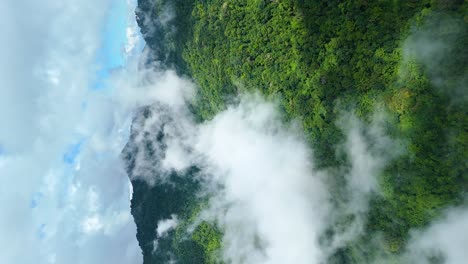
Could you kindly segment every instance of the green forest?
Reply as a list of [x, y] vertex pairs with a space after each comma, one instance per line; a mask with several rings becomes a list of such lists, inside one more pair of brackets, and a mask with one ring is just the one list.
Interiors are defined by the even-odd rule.
[[[371, 263], [379, 253], [400, 264], [398, 257], [408, 241], [410, 229], [425, 227], [447, 207], [465, 203], [468, 187], [468, 106], [466, 86], [468, 80], [468, 1], [460, 0], [326, 0], [162, 0], [158, 1], [138, 0], [137, 19], [151, 55], [149, 62], [160, 61], [159, 67], [174, 69], [180, 74], [193, 79], [199, 88], [192, 110], [199, 121], [208, 120], [234, 102], [240, 93], [258, 91], [267, 98], [279, 100], [282, 117], [286, 120], [299, 120], [307, 140], [314, 152], [315, 163], [320, 168], [327, 169], [346, 165], [349, 161], [335, 150], [346, 139], [337, 124], [342, 112], [354, 112], [362, 121], [370, 123], [377, 110], [387, 113], [386, 132], [406, 142], [404, 152], [390, 163], [379, 177], [379, 184], [383, 194], [372, 197], [364, 235], [335, 252], [328, 263]], [[163, 263], [174, 257], [181, 263], [217, 263], [216, 255], [221, 246], [222, 233], [215, 225], [204, 222], [187, 238], [183, 232], [204, 205], [204, 199], [196, 200], [193, 195], [198, 188], [197, 182], [183, 182], [184, 177], [172, 175], [179, 187], [158, 186], [151, 188], [138, 180], [133, 181], [135, 192], [131, 208], [138, 228], [138, 239], [143, 251], [145, 263]], [[167, 218], [175, 210], [182, 216], [182, 223], [163, 243], [162, 249], [172, 247], [174, 256], [163, 256], [164, 252], [153, 252], [150, 244], [154, 239], [153, 233], [144, 231], [156, 228], [157, 219]], [[157, 21], [169, 6], [175, 17], [166, 24]], [[383, 237], [384, 244], [374, 244], [368, 238], [378, 234]], [[332, 181], [340, 189], [341, 177], [338, 173]], [[131, 151], [124, 152], [124, 156], [131, 166]], [[197, 174], [197, 167], [187, 172]]]

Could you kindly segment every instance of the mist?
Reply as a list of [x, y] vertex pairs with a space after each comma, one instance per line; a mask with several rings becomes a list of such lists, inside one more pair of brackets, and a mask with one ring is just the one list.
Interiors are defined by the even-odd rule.
[[[162, 183], [171, 184], [171, 172], [184, 172], [193, 167], [200, 169], [195, 177], [202, 185], [198, 195], [207, 201], [184, 232], [189, 236], [201, 222], [207, 222], [219, 228], [222, 233], [222, 246], [216, 257], [220, 262], [249, 264], [326, 263], [333, 254], [365, 235], [371, 198], [383, 195], [381, 177], [387, 166], [405, 151], [405, 140], [391, 137], [385, 129], [388, 123], [385, 110], [377, 108], [371, 121], [360, 120], [352, 111], [341, 112], [337, 124], [344, 138], [334, 150], [346, 160], [339, 168], [317, 168], [312, 145], [305, 136], [298, 120], [284, 120], [277, 98], [267, 98], [257, 93], [242, 93], [210, 120], [197, 121], [192, 110], [198, 89], [194, 81], [179, 75], [174, 70], [146, 64], [152, 58], [147, 49], [138, 59], [129, 59], [125, 67], [114, 69], [105, 85], [107, 89], [90, 89], [96, 78], [92, 71], [99, 67], [93, 62], [101, 40], [95, 25], [102, 24], [110, 1], [84, 2], [67, 9], [68, 4], [50, 0], [42, 4], [9, 6], [0, 9], [0, 24], [10, 38], [0, 51], [3, 59], [0, 65], [0, 119], [4, 127], [0, 132], [0, 169], [2, 184], [0, 204], [6, 217], [0, 220], [2, 263], [142, 263], [141, 251], [136, 240], [136, 227], [130, 212], [131, 187], [121, 153], [130, 137], [135, 144], [132, 149], [134, 165], [129, 180], [142, 180], [151, 187]], [[432, 257], [450, 263], [461, 263], [468, 258], [465, 251], [468, 216], [466, 208], [458, 207], [447, 210], [429, 226], [411, 232], [407, 246], [398, 258], [409, 263], [430, 263]], [[449, 43], [453, 38], [433, 40], [427, 33], [416, 31], [404, 43], [405, 58], [415, 58], [427, 67], [436, 88], [441, 89], [448, 80], [442, 70], [432, 67], [434, 61], [445, 63], [442, 51], [454, 52]], [[173, 213], [170, 218], [157, 220], [157, 228], [153, 231], [160, 240], [182, 226], [180, 217]], [[466, 100], [466, 76], [457, 76], [442, 93], [450, 94], [456, 104]], [[172, 9], [168, 9], [156, 22], [170, 37], [177, 32], [167, 26], [173, 18]], [[134, 27], [127, 29], [128, 42], [124, 50], [129, 54], [139, 45]], [[450, 29], [449, 37], [460, 33], [459, 20], [443, 20], [440, 27]], [[30, 19], [36, 23], [26, 23], [25, 12], [34, 14]], [[149, 17], [140, 22], [151, 28]], [[148, 139], [156, 153], [147, 150]], [[342, 184], [337, 194], [336, 178]], [[146, 109], [152, 113], [148, 118], [143, 115]], [[158, 239], [153, 242], [154, 251], [158, 248]], [[385, 255], [374, 263], [387, 261]], [[12, 16], [19, 17], [20, 21], [13, 23]], [[51, 22], [55, 27], [44, 31]], [[164, 135], [163, 141], [157, 141], [160, 134]], [[157, 28], [144, 33], [153, 34]], [[11, 55], [12, 46], [17, 57]], [[45, 11], [40, 16], [36, 9]]]
[[[345, 142], [336, 150], [349, 158], [350, 163], [337, 171], [345, 178], [345, 194], [339, 195], [340, 199], [335, 198], [330, 184], [331, 170], [314, 168], [313, 150], [304, 137], [299, 123], [294, 121], [288, 122], [282, 120], [277, 102], [267, 100], [259, 94], [241, 94], [237, 101], [212, 119], [201, 123], [194, 122], [190, 112], [184, 109], [183, 105], [156, 95], [151, 108], [151, 115], [142, 122], [134, 122], [136, 148], [132, 150], [136, 160], [132, 175], [138, 175], [150, 185], [168, 182], [167, 174], [172, 170], [182, 172], [193, 165], [201, 169], [202, 192], [198, 195], [210, 198], [208, 204], [200, 213], [197, 220], [186, 232], [193, 232], [197, 224], [206, 221], [218, 226], [223, 233], [222, 251], [217, 254], [220, 260], [235, 263], [323, 263], [338, 249], [344, 247], [364, 233], [369, 200], [374, 195], [380, 195], [378, 180], [386, 165], [401, 152], [400, 142], [393, 140], [384, 133], [385, 116], [378, 115], [367, 125], [351, 114], [343, 114], [343, 118], [339, 125], [346, 136]], [[154, 138], [153, 146], [158, 156], [148, 160], [145, 146], [147, 138]], [[344, 228], [336, 224], [351, 215], [353, 220]], [[158, 133], [164, 133], [162, 141], [156, 140]], [[326, 232], [332, 230], [334, 234], [327, 238]], [[187, 87], [193, 88], [193, 84], [185, 83]], [[183, 92], [181, 87], [172, 90]], [[346, 201], [340, 201], [343, 195]]]
[[[409, 35], [402, 43], [403, 57], [403, 64], [408, 63], [415, 63], [423, 66], [429, 77], [432, 85], [442, 94], [449, 96], [453, 103], [459, 104], [466, 103], [467, 99], [467, 88], [468, 78], [464, 69], [454, 65], [462, 65], [467, 58], [467, 53], [465, 47], [466, 39], [468, 35], [466, 28], [466, 23], [461, 17], [441, 12], [431, 12], [421, 19], [420, 26], [413, 25]], [[408, 69], [402, 69], [402, 75], [407, 74]]]

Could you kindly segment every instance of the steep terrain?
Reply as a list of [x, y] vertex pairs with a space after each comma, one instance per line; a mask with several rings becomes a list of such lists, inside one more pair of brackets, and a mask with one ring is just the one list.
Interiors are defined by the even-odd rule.
[[[467, 172], [468, 148], [468, 106], [466, 98], [468, 26], [468, 5], [466, 1], [450, 0], [403, 1], [346, 1], [256, 0], [252, 1], [230, 0], [161, 0], [157, 1], [139, 0], [137, 14], [139, 25], [151, 54], [150, 60], [163, 68], [175, 68], [179, 74], [190, 76], [200, 87], [193, 110], [199, 121], [209, 119], [228, 105], [237, 94], [247, 91], [259, 91], [268, 98], [280, 98], [281, 110], [285, 120], [300, 119], [306, 136], [316, 153], [315, 162], [321, 169], [346, 165], [349, 161], [334, 150], [345, 140], [336, 123], [342, 111], [353, 111], [367, 123], [379, 108], [389, 114], [388, 133], [407, 142], [404, 154], [387, 166], [378, 179], [384, 195], [372, 198], [364, 236], [335, 252], [329, 263], [366, 263], [375, 252], [398, 255], [404, 247], [411, 229], [425, 226], [446, 207], [463, 203], [468, 186]], [[138, 228], [138, 238], [147, 263], [162, 263], [175, 258], [181, 263], [206, 263], [214, 261], [212, 255], [220, 246], [221, 233], [212, 225], [203, 222], [190, 237], [181, 238], [183, 230], [203, 205], [203, 199], [195, 196], [200, 184], [196, 177], [184, 177], [172, 172], [167, 182], [150, 185], [143, 181], [144, 175], [135, 175], [134, 165], [136, 153], [145, 152], [152, 169], [143, 171], [148, 175], [160, 173], [158, 161], [164, 151], [164, 144], [153, 144], [163, 141], [164, 122], [145, 133], [141, 124], [158, 108], [146, 108], [136, 117], [131, 139], [124, 152], [133, 186], [132, 213]], [[184, 223], [160, 240], [156, 251], [154, 245], [158, 221], [169, 218], [176, 213]], [[383, 235], [383, 245], [373, 244], [365, 238], [375, 234]], [[136, 139], [147, 141], [148, 150], [138, 150], [134, 143]], [[344, 179], [338, 172], [332, 181], [338, 191]], [[199, 169], [193, 168], [188, 172], [196, 174]]]

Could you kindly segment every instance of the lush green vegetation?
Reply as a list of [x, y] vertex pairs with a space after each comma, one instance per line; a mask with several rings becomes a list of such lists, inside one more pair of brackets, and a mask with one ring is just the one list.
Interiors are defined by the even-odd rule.
[[[163, 120], [153, 133], [146, 131], [141, 131], [136, 127], [142, 127], [145, 121], [157, 111], [160, 115], [164, 110], [160, 108], [145, 107], [139, 112], [133, 122], [132, 132], [129, 141], [125, 147], [122, 154], [126, 164], [127, 173], [132, 180], [133, 190], [133, 196], [131, 202], [131, 212], [134, 217], [137, 228], [137, 238], [143, 253], [144, 263], [167, 263], [174, 258], [183, 263], [206, 263], [211, 257], [206, 252], [214, 247], [197, 239], [207, 228], [194, 231], [194, 239], [186, 239], [185, 235], [187, 226], [195, 217], [200, 208], [201, 202], [196, 195], [200, 187], [197, 177], [200, 169], [192, 167], [182, 174], [172, 171], [168, 172], [161, 170], [160, 158], [166, 148], [164, 141], [164, 126], [169, 122], [174, 121], [163, 115]], [[172, 218], [174, 213], [183, 222], [178, 229], [168, 231], [168, 234], [161, 237], [157, 235], [158, 222]], [[156, 181], [150, 186], [144, 177], [152, 177]], [[139, 161], [140, 165], [136, 164], [136, 153], [143, 153]], [[147, 166], [142, 169], [134, 168], [138, 166]]]
[[[336, 153], [336, 146], [343, 142], [343, 136], [336, 124], [341, 112], [353, 110], [362, 120], [369, 121], [377, 106], [382, 106], [389, 114], [388, 132], [394, 137], [404, 139], [407, 144], [404, 154], [387, 167], [381, 178], [381, 186], [385, 195], [372, 198], [366, 236], [381, 233], [385, 241], [384, 248], [372, 248], [390, 254], [397, 254], [403, 249], [410, 229], [426, 225], [444, 207], [462, 202], [468, 188], [468, 108], [465, 92], [459, 87], [466, 87], [468, 53], [465, 48], [468, 41], [468, 2], [458, 0], [387, 1], [349, 0], [308, 1], [300, 0], [189, 0], [160, 1], [157, 7], [148, 6], [149, 1], [138, 1], [155, 21], [163, 5], [171, 3], [176, 17], [169, 25], [178, 29], [175, 34], [160, 34], [164, 39], [152, 34], [146, 35], [146, 40], [158, 58], [171, 54], [164, 61], [166, 66], [175, 67], [182, 73], [192, 76], [199, 86], [198, 100], [194, 108], [201, 119], [209, 119], [226, 106], [239, 92], [257, 90], [268, 97], [279, 98], [285, 119], [299, 119], [315, 153], [316, 162], [322, 168], [341, 166], [347, 162]], [[219, 249], [221, 236], [216, 228], [203, 223], [189, 241], [209, 257]], [[342, 263], [362, 263], [373, 257], [358, 245], [370, 243], [363, 237], [339, 251], [331, 262]], [[432, 41], [443, 41], [443, 54], [417, 53], [422, 47], [411, 48], [411, 45], [430, 45]], [[411, 36], [425, 40], [412, 43]], [[142, 32], [150, 32], [144, 24]], [[194, 206], [188, 214], [194, 216]]]

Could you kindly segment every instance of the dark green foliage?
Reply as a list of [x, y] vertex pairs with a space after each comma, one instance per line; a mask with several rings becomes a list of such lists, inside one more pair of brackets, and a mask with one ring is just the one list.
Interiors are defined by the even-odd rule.
[[410, 5], [406, 4], [394, 4], [381, 1], [355, 1], [351, 2], [335, 1], [223, 1], [197, 2], [192, 17], [196, 21], [193, 31], [193, 37], [183, 55], [190, 67], [193, 76], [200, 86], [200, 100], [199, 107], [203, 117], [208, 118], [224, 107], [227, 98], [239, 90], [259, 90], [269, 96], [283, 97], [282, 106], [288, 116], [302, 119], [305, 131], [314, 144], [320, 164], [324, 166], [336, 165], [333, 146], [339, 141], [341, 136], [335, 125], [336, 113], [335, 108], [336, 100], [340, 99], [346, 104], [352, 101], [360, 106], [358, 110], [363, 115], [372, 110], [372, 105], [379, 93], [395, 81], [395, 73], [400, 58], [394, 51], [399, 44], [402, 31], [409, 26], [405, 22], [421, 9], [424, 3]]
[[[240, 92], [256, 90], [271, 98], [280, 98], [282, 112], [286, 118], [300, 120], [315, 154], [316, 162], [320, 168], [332, 169], [346, 164], [346, 157], [339, 156], [335, 148], [343, 142], [343, 135], [336, 125], [341, 111], [354, 111], [363, 121], [369, 121], [377, 105], [389, 112], [388, 131], [393, 137], [403, 139], [407, 145], [404, 154], [390, 164], [381, 175], [380, 182], [384, 195], [372, 198], [365, 235], [339, 251], [330, 259], [330, 263], [363, 263], [372, 261], [378, 252], [389, 254], [399, 253], [405, 244], [410, 229], [425, 226], [446, 206], [461, 203], [468, 189], [468, 110], [466, 86], [467, 81], [468, 3], [462, 0], [356, 1], [254, 0], [250, 1], [234, 0], [166, 0], [157, 3], [171, 4], [176, 15], [173, 24], [179, 34], [145, 35], [145, 39], [154, 52], [165, 64], [193, 77], [199, 87], [198, 99], [194, 109], [201, 119], [209, 119], [224, 108]], [[214, 252], [219, 249], [221, 236], [215, 227], [203, 225], [188, 243], [205, 252]], [[148, 1], [139, 1], [143, 13], [161, 7], [147, 6]], [[376, 235], [383, 235], [383, 245], [364, 239]], [[343, 179], [338, 175], [332, 181], [338, 186]], [[152, 21], [161, 11], [152, 11]], [[436, 42], [435, 50], [429, 47]], [[144, 26], [141, 32], [149, 32]]]
[[149, 50], [149, 54], [148, 63], [152, 64], [156, 62], [158, 67], [176, 69], [179, 74], [188, 74], [188, 70], [185, 63], [182, 58], [182, 52], [185, 48], [184, 44], [191, 36], [191, 29], [192, 25], [190, 17], [193, 8], [194, 0], [138, 0], [138, 6], [136, 12], [136, 18], [142, 34]]
[[[389, 251], [397, 251], [405, 241], [409, 229], [427, 224], [443, 206], [456, 203], [465, 190], [466, 179], [462, 178], [466, 169], [466, 141], [461, 145], [447, 143], [454, 140], [460, 144], [467, 132], [460, 124], [466, 124], [466, 104], [452, 104], [452, 95], [439, 92], [431, 80], [435, 77], [445, 78], [441, 89], [448, 89], [466, 80], [466, 24], [455, 11], [444, 15], [456, 20], [463, 29], [452, 36], [443, 25], [435, 33], [427, 29], [437, 28], [434, 21], [441, 21], [441, 17], [430, 12], [433, 1], [356, 1], [212, 1], [196, 3], [192, 18], [197, 22], [193, 28], [193, 37], [184, 53], [194, 78], [200, 86], [199, 110], [206, 119], [224, 107], [230, 95], [234, 95], [240, 90], [259, 90], [267, 96], [280, 97], [283, 109], [288, 117], [300, 119], [316, 153], [316, 162], [322, 167], [334, 167], [342, 164], [335, 152], [336, 146], [342, 142], [342, 135], [336, 126], [338, 101], [341, 108], [354, 109], [364, 121], [370, 117], [376, 104], [383, 103], [396, 116], [395, 136], [408, 139], [407, 153], [388, 167], [382, 183], [386, 188], [388, 196], [373, 199], [368, 226], [370, 232], [384, 232]], [[427, 58], [409, 58], [403, 62], [401, 45], [412, 29], [434, 35], [425, 41], [444, 41], [437, 67], [431, 73], [426, 70]]]
[[[127, 173], [132, 180], [133, 190], [133, 196], [131, 202], [131, 212], [134, 217], [137, 228], [137, 238], [143, 253], [144, 263], [167, 263], [171, 260], [176, 260], [180, 263], [205, 263], [205, 248], [194, 240], [186, 240], [184, 236], [176, 234], [177, 230], [171, 230], [166, 236], [158, 237], [156, 230], [159, 221], [170, 219], [174, 215], [181, 219], [189, 219], [199, 206], [200, 202], [197, 193], [200, 189], [200, 184], [198, 175], [199, 169], [195, 167], [188, 168], [184, 173], [168, 172], [157, 168], [161, 168], [160, 160], [165, 154], [166, 149], [164, 128], [173, 122], [166, 113], [164, 107], [153, 106], [144, 108], [138, 112], [133, 122], [130, 139], [122, 153], [127, 169]], [[160, 118], [160, 122], [150, 129], [145, 129], [144, 122], [156, 112]], [[136, 158], [139, 154], [140, 159], [136, 165]], [[185, 234], [187, 230], [178, 230]], [[154, 180], [148, 184], [148, 179]]]
[[[166, 237], [162, 238], [158, 238], [158, 243], [157, 250], [153, 251], [153, 241], [157, 238], [156, 233], [157, 225], [158, 221], [171, 218], [171, 214], [178, 214], [182, 217], [190, 212], [190, 205], [194, 198], [194, 189], [196, 189], [196, 183], [189, 181], [187, 177], [174, 175], [170, 178], [170, 183], [164, 184], [157, 184], [152, 187], [142, 180], [134, 180], [132, 183], [134, 190], [134, 195], [132, 201], [132, 215], [134, 216], [137, 227], [137, 238], [143, 251], [145, 263], [165, 263], [171, 259], [171, 252], [177, 257], [173, 249], [173, 231]], [[186, 243], [180, 246], [191, 250], [184, 250], [182, 257], [190, 258], [194, 256], [203, 257], [203, 251], [191, 247], [187, 247]], [[192, 263], [190, 262], [181, 262], [184, 263]]]

